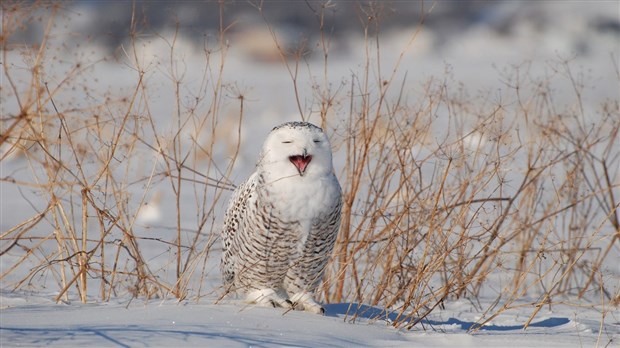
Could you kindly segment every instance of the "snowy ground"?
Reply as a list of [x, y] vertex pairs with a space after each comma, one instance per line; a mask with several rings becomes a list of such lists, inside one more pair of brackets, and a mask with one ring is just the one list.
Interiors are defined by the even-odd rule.
[[[588, 302], [542, 308], [527, 329], [522, 329], [534, 310], [534, 305], [524, 302], [501, 315], [476, 333], [469, 330], [482, 316], [480, 308], [489, 308], [495, 298], [482, 298], [477, 305], [464, 300], [445, 303], [446, 309], [435, 309], [428, 318], [409, 331], [395, 329], [388, 324], [394, 317], [377, 319], [381, 309], [366, 309], [355, 322], [349, 321], [349, 304], [327, 304], [325, 316], [293, 311], [285, 314], [282, 309], [259, 308], [231, 302], [215, 304], [213, 299], [203, 298], [198, 302], [165, 300], [145, 302], [140, 299], [119, 298], [105, 303], [81, 304], [77, 299], [69, 303], [54, 304], [55, 293], [8, 292], [4, 278], [0, 300], [0, 346], [56, 346], [169, 347], [190, 346], [288, 346], [311, 347], [319, 346], [342, 347], [354, 346], [399, 347], [618, 347], [620, 340], [620, 314], [617, 308], [606, 308]], [[588, 25], [589, 20], [610, 14], [617, 19], [620, 8], [616, 2], [596, 2], [600, 7], [591, 6], [586, 2], [575, 2], [566, 7], [547, 5], [541, 7], [552, 20], [541, 33], [531, 21], [524, 20], [511, 35], [501, 35], [483, 26], [475, 26], [446, 41], [424, 31], [402, 63], [401, 72], [407, 74], [414, 93], [422, 82], [433, 76], [441, 78], [448, 70], [455, 80], [463, 82], [470, 91], [491, 91], [505, 87], [497, 73], [509, 65], [532, 62], [532, 74], [550, 72], [550, 61], [572, 55], [577, 46], [588, 52], [575, 56], [573, 63], [577, 70], [586, 72], [585, 83], [598, 86], [595, 93], [586, 96], [593, 106], [607, 98], [618, 99], [618, 88], [611, 61], [620, 56], [617, 34], [595, 34]], [[248, 88], [248, 101], [241, 155], [232, 178], [237, 184], [251, 169], [257, 154], [256, 145], [273, 125], [294, 115], [297, 109], [292, 100], [290, 78], [281, 65], [251, 65], [232, 52], [228, 61], [231, 66], [227, 79]], [[3, 182], [0, 227], [3, 232], [32, 215], [30, 202], [22, 199], [16, 188]], [[104, 62], [92, 71], [103, 88], [129, 88], [136, 79], [126, 65]], [[357, 54], [362, 44], [353, 40], [348, 43], [349, 51], [337, 51], [329, 68], [336, 84], [361, 67], [362, 61]], [[410, 36], [391, 35], [383, 44], [387, 72]], [[173, 102], [156, 94], [153, 103], [154, 116], [163, 118]], [[187, 69], [204, 61], [200, 52], [187, 49]], [[509, 2], [497, 9], [496, 17], [499, 22], [512, 11], [516, 3]], [[25, 165], [19, 163], [1, 163], [1, 178]], [[161, 221], [174, 221], [173, 210], [163, 206]], [[163, 84], [168, 78], [161, 74], [151, 77], [151, 85]], [[0, 262], [3, 270], [11, 264], [10, 255], [5, 255]], [[317, 74], [322, 69], [319, 56], [312, 71]], [[161, 225], [152, 228], [153, 233], [168, 233]], [[10, 100], [1, 110], [11, 113]], [[585, 14], [583, 18], [574, 18], [575, 13]], [[14, 281], [25, 274], [13, 274]], [[309, 100], [312, 92], [306, 89], [305, 94]], [[171, 203], [171, 193], [163, 196]], [[301, 85], [310, 84], [302, 78]], [[206, 284], [214, 289], [218, 284]]]
[[382, 314], [379, 309], [365, 307], [355, 323], [351, 323], [347, 314], [350, 308], [348, 304], [327, 304], [325, 316], [295, 311], [288, 312], [278, 309], [245, 306], [239, 303], [211, 304], [204, 300], [199, 303], [163, 301], [141, 302], [117, 302], [94, 304], [56, 304], [49, 300], [50, 296], [1, 293], [2, 309], [0, 331], [0, 346], [43, 346], [66, 347], [70, 346], [151, 347], [207, 346], [218, 347], [261, 347], [284, 346], [307, 347], [344, 347], [365, 346], [388, 347], [585, 347], [616, 347], [620, 337], [620, 312], [606, 312], [605, 324], [601, 324], [602, 312], [600, 308], [577, 308], [561, 305], [543, 309], [527, 329], [523, 331], [523, 324], [531, 314], [532, 306], [526, 306], [505, 316], [501, 316], [474, 334], [467, 331], [480, 316], [468, 302], [460, 301], [447, 304], [446, 309], [436, 311], [427, 319], [410, 331], [398, 330], [391, 327], [385, 319], [373, 319]]

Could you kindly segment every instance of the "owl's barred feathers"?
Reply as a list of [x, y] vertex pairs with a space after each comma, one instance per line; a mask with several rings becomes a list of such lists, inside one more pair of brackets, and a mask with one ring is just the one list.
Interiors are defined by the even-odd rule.
[[234, 191], [228, 206], [222, 232], [223, 249], [221, 267], [224, 283], [230, 290], [245, 293], [247, 301], [263, 305], [290, 307], [320, 313], [324, 311], [312, 298], [319, 284], [335, 243], [340, 221], [341, 202], [341, 189], [333, 170], [330, 142], [320, 127], [304, 122], [289, 122], [273, 128], [264, 143], [256, 171]]

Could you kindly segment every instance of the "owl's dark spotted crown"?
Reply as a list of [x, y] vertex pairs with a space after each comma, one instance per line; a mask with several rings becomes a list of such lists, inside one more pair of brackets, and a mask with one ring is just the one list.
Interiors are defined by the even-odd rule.
[[308, 128], [317, 130], [323, 132], [323, 130], [319, 127], [315, 125], [308, 122], [290, 121], [292, 122], [287, 122], [273, 128], [272, 131], [283, 128], [294, 128], [292, 129], [299, 128]]

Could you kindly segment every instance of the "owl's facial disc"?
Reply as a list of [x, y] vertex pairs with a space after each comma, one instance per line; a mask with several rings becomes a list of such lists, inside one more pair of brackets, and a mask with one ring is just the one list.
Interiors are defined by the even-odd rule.
[[308, 165], [312, 159], [312, 155], [302, 154], [304, 155], [299, 155], [289, 156], [289, 160], [294, 164], [298, 171], [301, 177], [302, 176], [303, 176]]

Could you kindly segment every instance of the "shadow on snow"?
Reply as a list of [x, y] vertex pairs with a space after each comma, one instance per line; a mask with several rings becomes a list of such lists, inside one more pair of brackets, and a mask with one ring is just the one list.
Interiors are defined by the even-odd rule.
[[[408, 321], [408, 317], [399, 317], [397, 311], [389, 311], [385, 309], [356, 303], [341, 303], [339, 304], [328, 304], [324, 305], [325, 311], [325, 315], [331, 317], [344, 317], [351, 320], [362, 319], [374, 321], [380, 320], [392, 323], [398, 320], [403, 321]], [[469, 330], [479, 325], [475, 322], [464, 321], [456, 318], [450, 318], [444, 321], [427, 319], [421, 320], [419, 324], [433, 326], [443, 326], [447, 325], [454, 326], [458, 326], [463, 330]], [[553, 317], [536, 322], [529, 323], [528, 327], [543, 327], [548, 328], [557, 327], [569, 323], [570, 319], [562, 317]], [[493, 324], [481, 326], [480, 330], [495, 331], [523, 330], [524, 325], [497, 325]]]

